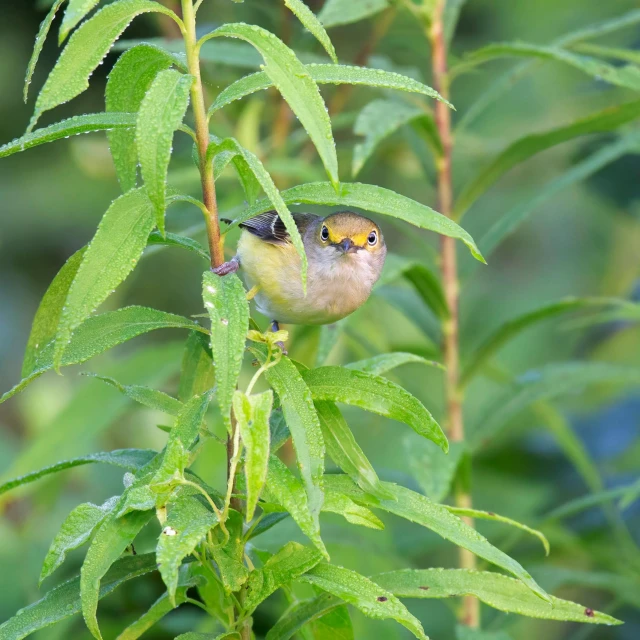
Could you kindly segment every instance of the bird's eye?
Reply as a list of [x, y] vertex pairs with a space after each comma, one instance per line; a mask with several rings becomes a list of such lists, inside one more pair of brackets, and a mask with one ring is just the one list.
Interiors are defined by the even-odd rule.
[[377, 244], [378, 240], [378, 236], [376, 232], [377, 231], [372, 231], [369, 235], [367, 239], [369, 246], [374, 246]]
[[323, 225], [321, 231], [321, 238], [323, 241], [327, 241], [329, 237], [329, 231], [327, 227]]

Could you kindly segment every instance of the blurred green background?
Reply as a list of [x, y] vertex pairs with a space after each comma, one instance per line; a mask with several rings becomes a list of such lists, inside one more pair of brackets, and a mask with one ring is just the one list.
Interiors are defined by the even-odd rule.
[[[556, 435], [538, 413], [524, 412], [496, 439], [484, 444], [473, 464], [474, 504], [541, 528], [551, 541], [551, 556], [545, 559], [539, 544], [484, 522], [477, 527], [496, 545], [514, 556], [551, 592], [612, 613], [627, 624], [612, 629], [522, 619], [482, 609], [488, 629], [505, 628], [513, 639], [632, 639], [640, 637], [640, 588], [618, 543], [626, 530], [640, 542], [640, 512], [637, 502], [608, 518], [599, 506], [561, 520], [544, 519], [547, 512], [590, 491]], [[640, 301], [640, 155], [628, 155], [589, 178], [548, 198], [491, 258], [489, 266], [475, 268], [464, 284], [461, 315], [463, 352], [467, 352], [506, 319], [566, 295], [600, 295]], [[62, 141], [0, 161], [0, 391], [8, 390], [19, 378], [22, 354], [40, 297], [66, 258], [90, 239], [102, 214], [119, 192], [105, 136], [93, 134]], [[0, 408], [0, 473], [4, 479], [75, 455], [124, 447], [161, 447], [166, 437], [157, 427], [166, 417], [133, 406], [113, 389], [77, 375], [80, 371], [100, 371], [127, 383], [149, 384], [174, 393], [184, 336], [168, 333], [137, 340], [61, 376], [49, 374]], [[457, 134], [454, 173], [457, 188], [509, 142], [634, 98], [632, 91], [614, 87], [552, 62], [545, 62]], [[91, 466], [70, 471], [5, 497], [0, 504], [0, 622], [40, 596], [36, 581], [49, 543], [66, 514], [81, 501], [98, 503], [121, 491], [121, 472]], [[519, 40], [544, 44], [563, 34], [636, 8], [638, 0], [467, 0], [450, 51], [453, 60], [489, 42]], [[640, 391], [593, 388], [555, 403], [588, 454], [606, 489], [637, 480], [640, 467]], [[345, 362], [392, 349], [433, 355], [438, 340], [434, 320], [408, 284], [393, 279], [347, 322], [330, 352], [329, 362]], [[456, 566], [456, 548], [422, 528], [387, 517], [384, 533], [352, 527], [328, 515], [322, 529], [333, 561], [369, 574], [402, 567]], [[615, 322], [581, 329], [566, 321], [554, 321], [527, 332], [499, 353], [499, 363], [518, 375], [551, 362], [590, 360], [640, 365], [640, 325]], [[282, 186], [323, 179], [323, 169], [293, 122], [287, 123], [283, 142], [277, 129], [287, 118], [275, 93], [268, 92], [235, 104], [213, 121], [213, 132], [233, 135], [260, 155]], [[186, 315], [201, 313], [200, 284], [203, 265], [197, 256], [174, 249], [152, 251], [108, 303], [111, 308], [136, 303]], [[515, 168], [473, 206], [462, 225], [476, 238], [513, 205], [531, 200], [545, 185], [613, 138], [598, 134], [556, 147]], [[22, 80], [46, 2], [4, 2], [0, 24], [0, 143], [23, 134], [33, 107], [22, 103]], [[384, 143], [358, 177], [435, 206], [434, 169], [412, 129], [406, 126]], [[418, 488], [406, 464], [406, 450], [417, 445], [406, 427], [350, 408], [346, 418], [382, 478]], [[198, 20], [203, 30], [225, 21], [250, 21], [275, 31], [297, 50], [320, 56], [319, 45], [282, 11], [278, 1], [206, 0]], [[369, 66], [396, 67], [429, 83], [429, 48], [411, 16], [400, 12], [369, 57]], [[159, 579], [145, 578], [130, 582], [101, 604], [100, 617], [105, 637], [113, 637], [163, 591]], [[454, 124], [500, 74], [518, 62], [506, 60], [487, 64], [453, 83]], [[359, 88], [350, 93], [343, 113], [334, 120], [342, 177], [349, 181], [355, 114], [381, 92]], [[437, 237], [400, 226], [381, 220], [391, 252], [435, 264]], [[443, 410], [441, 375], [412, 365], [393, 374], [439, 418]], [[106, 76], [118, 54], [111, 53], [92, 78], [90, 91], [46, 117], [45, 125], [70, 115], [102, 110]], [[380, 17], [330, 30], [341, 62], [357, 60], [380, 21]], [[407, 603], [433, 639], [452, 639], [456, 613], [448, 602]], [[177, 134], [171, 180], [177, 187], [197, 195], [198, 181], [187, 138]], [[202, 624], [202, 612], [188, 605], [170, 615], [145, 637], [163, 640]], [[485, 378], [471, 386], [465, 414], [470, 433], [501, 387]], [[406, 632], [392, 622], [372, 622], [355, 612], [356, 638], [406, 638]], [[211, 96], [252, 68], [205, 63], [205, 79]], [[319, 337], [317, 329], [296, 328], [292, 338], [292, 356], [313, 365]], [[199, 473], [217, 485], [224, 475], [223, 448], [212, 446], [198, 461]], [[243, 193], [230, 173], [218, 182], [221, 211], [231, 213], [243, 204]], [[169, 25], [143, 16], [128, 29], [125, 38], [171, 37]], [[90, 637], [78, 616], [36, 636], [53, 640]], [[640, 29], [637, 25], [600, 39], [599, 44], [640, 51]], [[285, 606], [274, 597], [257, 611], [256, 632], [265, 632]], [[199, 223], [197, 211], [174, 209], [167, 220], [170, 230], [185, 230]], [[58, 52], [54, 36], [47, 43], [33, 83], [39, 89]], [[294, 526], [285, 522], [255, 543], [272, 549], [283, 536], [301, 538]], [[50, 584], [77, 573], [84, 551], [75, 552]], [[473, 265], [463, 250], [459, 251], [463, 273]], [[322, 93], [330, 99], [337, 90], [325, 87]], [[323, 3], [307, 2], [316, 11]]]

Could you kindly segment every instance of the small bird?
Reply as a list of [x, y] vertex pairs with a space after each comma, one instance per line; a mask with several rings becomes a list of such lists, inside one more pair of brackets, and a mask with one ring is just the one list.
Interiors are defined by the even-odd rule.
[[373, 221], [350, 211], [335, 213], [323, 218], [313, 214], [295, 213], [293, 217], [302, 238], [308, 261], [307, 296], [303, 291], [301, 280], [301, 260], [282, 221], [275, 211], [270, 211], [241, 223], [242, 231], [235, 258], [213, 270], [221, 276], [243, 267], [246, 285], [257, 290], [255, 298], [258, 310], [272, 320], [272, 329], [277, 330], [280, 322], [288, 324], [329, 324], [348, 316], [366, 301], [381, 273], [386, 255], [386, 246], [380, 229]]

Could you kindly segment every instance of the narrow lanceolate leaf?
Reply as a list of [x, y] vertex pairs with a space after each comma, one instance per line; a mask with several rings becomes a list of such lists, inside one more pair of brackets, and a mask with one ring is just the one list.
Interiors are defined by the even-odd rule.
[[54, 19], [58, 10], [65, 0], [54, 0], [47, 15], [41, 24], [35, 40], [34, 47], [27, 69], [24, 86], [23, 93], [24, 102], [26, 103], [28, 99], [28, 93], [34, 72], [48, 34]]
[[498, 573], [460, 569], [445, 569], [435, 568], [422, 570], [402, 570], [376, 575], [372, 579], [378, 584], [400, 598], [442, 598], [465, 595], [474, 596], [493, 608], [506, 612], [537, 618], [612, 625], [621, 624], [619, 620], [581, 605], [551, 596], [549, 604], [537, 597], [520, 581]]
[[138, 114], [136, 129], [136, 146], [142, 174], [147, 194], [155, 209], [156, 223], [160, 232], [164, 234], [164, 218], [166, 206], [166, 183], [174, 133], [182, 122], [188, 106], [190, 89], [193, 82], [193, 76], [186, 75], [174, 70], [169, 69], [159, 72], [142, 100]]
[[550, 546], [546, 537], [543, 533], [539, 531], [512, 519], [490, 512], [482, 511], [474, 509], [469, 509], [451, 506], [446, 507], [452, 513], [460, 517], [489, 520], [509, 525], [519, 529], [539, 539], [545, 551], [545, 555], [549, 555], [550, 550]]
[[0, 158], [24, 151], [39, 145], [76, 135], [100, 131], [134, 129], [136, 117], [133, 113], [112, 112], [114, 113], [100, 113], [75, 116], [49, 126], [30, 132], [19, 138], [0, 146]]
[[423, 440], [418, 440], [410, 434], [403, 439], [404, 448], [409, 471], [427, 497], [434, 502], [441, 502], [448, 496], [459, 464], [465, 451], [464, 444], [457, 442], [451, 442], [449, 451], [447, 455]]
[[230, 414], [233, 396], [240, 373], [249, 323], [249, 309], [245, 290], [239, 278], [234, 274], [220, 277], [207, 270], [203, 277], [203, 296], [204, 304], [211, 319], [211, 346], [216, 373], [217, 400], [227, 428], [231, 426]]
[[[187, 318], [143, 307], [128, 307], [113, 312], [109, 312], [88, 318], [76, 331], [62, 358], [60, 366], [67, 366], [84, 362], [91, 358], [135, 337], [153, 330], [165, 328], [182, 328], [207, 333], [205, 329]], [[41, 375], [54, 367], [53, 359], [55, 342], [49, 342], [37, 357], [36, 363], [32, 372], [0, 398], [0, 404], [22, 390]]]
[[74, 467], [95, 463], [101, 463], [108, 464], [131, 471], [135, 471], [143, 467], [156, 455], [155, 451], [143, 449], [122, 449], [109, 452], [97, 453], [61, 462], [7, 481], [0, 486], [0, 494], [4, 493], [19, 486], [33, 482], [45, 476]]
[[188, 586], [178, 587], [175, 596], [175, 603], [171, 602], [168, 593], [161, 595], [146, 612], [117, 636], [116, 640], [136, 640], [174, 609], [184, 603], [187, 599]]
[[170, 502], [167, 508], [168, 516], [158, 540], [156, 552], [159, 569], [164, 582], [167, 587], [170, 602], [176, 607], [176, 591], [178, 587], [178, 572], [183, 559], [193, 551], [197, 545], [218, 522], [218, 518], [201, 496], [183, 488], [179, 493], [175, 501]]
[[280, 505], [289, 513], [301, 530], [319, 550], [325, 558], [329, 557], [320, 535], [318, 516], [311, 513], [304, 487], [280, 459], [273, 455], [270, 458], [267, 480], [267, 496], [269, 501]]
[[544, 305], [534, 310], [521, 315], [503, 324], [486, 339], [473, 353], [461, 376], [461, 384], [466, 386], [499, 349], [526, 329], [548, 319], [581, 310], [602, 307], [619, 307], [623, 310], [626, 306], [633, 307], [630, 303], [618, 299], [593, 297], [577, 298], [571, 297]]
[[460, 547], [467, 549], [476, 555], [506, 570], [518, 578], [538, 597], [549, 602], [549, 597], [545, 592], [522, 567], [519, 563], [492, 545], [474, 529], [466, 525], [443, 506], [432, 502], [424, 496], [403, 487], [387, 482], [383, 483], [384, 487], [394, 495], [395, 500], [377, 500], [361, 491], [347, 476], [332, 475], [325, 478], [327, 491], [334, 490], [349, 496], [358, 503], [371, 508], [379, 508], [426, 527]]
[[183, 354], [178, 395], [180, 401], [186, 402], [196, 395], [201, 394], [213, 388], [215, 380], [213, 361], [207, 338], [202, 334], [193, 331], [189, 336], [185, 345]]
[[355, 640], [355, 636], [349, 610], [346, 605], [342, 605], [310, 623], [307, 629], [315, 640]]
[[628, 122], [632, 121], [640, 115], [640, 101], [634, 101], [626, 104], [614, 106], [581, 119], [567, 125], [544, 132], [524, 137], [511, 145], [494, 159], [491, 163], [481, 170], [475, 178], [468, 184], [460, 195], [454, 207], [454, 218], [459, 220], [478, 198], [514, 166], [543, 151], [557, 145], [580, 136], [588, 134], [613, 130]]
[[322, 486], [324, 470], [324, 459], [325, 449], [319, 420], [313, 402], [310, 390], [295, 366], [287, 357], [283, 356], [279, 363], [267, 370], [266, 376], [269, 383], [278, 395], [286, 423], [291, 433], [298, 466], [308, 499], [308, 509], [317, 526], [319, 515], [323, 500], [323, 491]]
[[369, 617], [380, 619], [394, 619], [408, 629], [414, 636], [423, 640], [428, 640], [420, 623], [393, 594], [367, 578], [351, 570], [322, 562], [300, 578], [320, 589], [329, 593], [354, 606]]
[[96, 528], [115, 505], [118, 498], [113, 497], [100, 506], [90, 503], [81, 504], [73, 509], [62, 524], [60, 529], [53, 539], [44, 561], [39, 580], [39, 585], [58, 568], [64, 561], [68, 552], [78, 548], [88, 541]]
[[253, 25], [239, 24], [226, 24], [202, 38], [201, 42], [217, 37], [228, 37], [242, 39], [253, 45], [263, 57], [265, 62], [264, 71], [285, 99], [306, 130], [317, 149], [333, 186], [337, 188], [339, 183], [337, 155], [328, 113], [318, 88], [303, 64], [299, 61], [294, 52], [290, 49], [277, 37], [264, 29]]
[[335, 464], [352, 478], [364, 491], [382, 499], [387, 498], [392, 498], [391, 494], [384, 489], [373, 467], [356, 441], [346, 421], [335, 403], [327, 401], [316, 401], [315, 405], [320, 423], [327, 452]]
[[75, 277], [82, 260], [85, 249], [83, 248], [72, 255], [58, 273], [47, 290], [41, 301], [33, 321], [32, 327], [25, 352], [21, 376], [25, 377], [29, 376], [35, 368], [38, 357], [42, 350], [50, 341], [54, 339], [57, 332], [59, 319], [67, 297], [69, 289]]
[[288, 232], [291, 240], [301, 260], [301, 276], [304, 290], [306, 291], [307, 259], [303, 242], [296, 224], [290, 212], [272, 178], [258, 157], [243, 147], [233, 138], [224, 139], [219, 145], [209, 147], [215, 153], [221, 152], [223, 153], [230, 152], [236, 155], [250, 171], [264, 191], [269, 200], [278, 213]]
[[308, 386], [315, 401], [327, 401], [340, 402], [365, 409], [378, 414], [407, 424], [419, 434], [437, 444], [446, 452], [448, 448], [448, 442], [439, 425], [421, 402], [401, 387], [384, 378], [360, 371], [338, 367], [323, 367], [303, 372], [304, 380]]
[[246, 515], [247, 523], [252, 519], [259, 498], [266, 481], [269, 459], [269, 450], [270, 438], [269, 421], [273, 403], [273, 391], [269, 391], [256, 395], [247, 396], [239, 390], [235, 392], [233, 400], [233, 408], [242, 441], [245, 448], [245, 457], [244, 466], [247, 498]]
[[603, 80], [613, 85], [640, 91], [640, 69], [631, 64], [621, 67], [614, 66], [597, 59], [577, 54], [557, 46], [543, 46], [520, 42], [492, 44], [475, 51], [465, 57], [458, 67], [451, 70], [454, 76], [465, 70], [487, 61], [505, 57], [531, 57], [556, 61], [566, 64], [592, 77]]
[[383, 10], [389, 6], [389, 0], [328, 0], [324, 5], [318, 17], [325, 27], [330, 27], [353, 23], [372, 16]]
[[331, 492], [325, 496], [325, 500], [323, 506], [323, 512], [328, 512], [337, 514], [343, 516], [346, 520], [352, 524], [379, 530], [384, 530], [384, 523], [368, 509], [359, 505], [347, 496], [336, 492]]
[[88, 628], [94, 637], [98, 639], [102, 639], [97, 620], [97, 608], [100, 597], [100, 582], [110, 568], [133, 541], [137, 535], [150, 519], [153, 511], [134, 511], [120, 518], [115, 517], [113, 513], [107, 516], [96, 532], [86, 556], [81, 570], [80, 587], [83, 615]]
[[[109, 74], [105, 94], [105, 106], [107, 112], [118, 111], [137, 113], [145, 95], [159, 72], [163, 71], [178, 63], [179, 58], [160, 48], [147, 44], [140, 44], [122, 54]], [[138, 158], [135, 137], [135, 130], [124, 131], [111, 131], [108, 135], [111, 152], [119, 181], [124, 192], [136, 187]]]
[[244, 562], [243, 517], [241, 513], [232, 509], [230, 509], [225, 525], [230, 536], [224, 545], [225, 537], [220, 529], [214, 530], [214, 546], [211, 551], [218, 568], [224, 589], [228, 595], [239, 590], [246, 582], [249, 576], [249, 572]]
[[[16, 615], [0, 625], [0, 636], [4, 640], [20, 640], [39, 630], [44, 629], [81, 611], [80, 586], [80, 577], [76, 577], [51, 590], [40, 600], [18, 611]], [[105, 597], [126, 581], [156, 570], [156, 564], [155, 553], [125, 557], [115, 562], [101, 581], [99, 593], [99, 599]]]
[[380, 144], [386, 139], [403, 126], [417, 119], [427, 116], [426, 111], [418, 106], [394, 100], [379, 99], [371, 102], [364, 107], [359, 113], [354, 126], [354, 133], [359, 136], [364, 136], [364, 140], [356, 144], [354, 148], [352, 166], [352, 175], [356, 177]]
[[172, 441], [180, 441], [185, 451], [192, 447], [198, 435], [208, 407], [215, 390], [211, 389], [199, 395], [195, 395], [187, 402], [183, 406], [177, 417], [169, 438], [168, 444]]
[[482, 416], [478, 424], [478, 428], [473, 430], [472, 440], [476, 445], [495, 435], [515, 416], [534, 402], [544, 399], [548, 400], [572, 392], [579, 392], [592, 385], [636, 386], [640, 384], [640, 368], [599, 362], [572, 362], [547, 365], [537, 370], [526, 373], [519, 377], [500, 397], [496, 399]]
[[404, 270], [403, 275], [411, 284], [417, 293], [438, 318], [445, 319], [449, 317], [449, 311], [442, 285], [439, 278], [428, 268], [424, 265], [417, 263], [409, 266]]
[[[359, 183], [342, 183], [337, 193], [331, 184], [319, 182], [301, 185], [282, 192], [282, 196], [286, 204], [309, 204], [331, 206], [343, 206], [349, 208], [356, 208], [397, 218], [421, 228], [430, 230], [444, 235], [462, 240], [479, 261], [485, 262], [471, 236], [452, 220], [428, 207], [406, 197], [381, 187]], [[270, 209], [272, 204], [265, 200], [260, 200], [254, 205], [246, 209], [241, 216], [235, 219], [230, 227], [235, 227], [240, 223]]]
[[266, 636], [266, 640], [288, 640], [291, 638], [307, 624], [312, 622], [333, 611], [340, 607], [344, 606], [341, 600], [328, 593], [325, 593], [315, 598], [298, 602], [289, 608], [269, 631]]
[[104, 215], [94, 237], [87, 247], [75, 278], [70, 287], [65, 306], [62, 312], [55, 344], [53, 359], [54, 368], [60, 369], [65, 351], [76, 328], [95, 311], [95, 310], [132, 271], [146, 246], [148, 236], [154, 225], [153, 208], [144, 191], [138, 189], [131, 191], [115, 200]]
[[253, 611], [257, 606], [278, 589], [292, 582], [322, 561], [322, 555], [318, 551], [295, 542], [289, 542], [269, 559], [262, 568], [252, 571], [247, 582], [247, 596], [244, 603], [245, 609], [249, 612]]
[[92, 374], [88, 374], [116, 388], [123, 394], [146, 407], [166, 413], [170, 415], [178, 415], [184, 406], [181, 402], [165, 393], [148, 387], [137, 385], [123, 385], [113, 378]]
[[302, 0], [284, 0], [285, 5], [293, 12], [303, 25], [320, 43], [330, 56], [334, 63], [339, 62], [333, 45], [322, 24], [315, 15]]
[[191, 238], [177, 234], [165, 231], [164, 237], [159, 231], [153, 231], [148, 238], [148, 246], [171, 247], [178, 247], [196, 254], [204, 260], [209, 262], [210, 258], [209, 254], [201, 244]]
[[[348, 65], [326, 64], [316, 64], [312, 63], [304, 66], [315, 82], [319, 84], [342, 84], [359, 85], [421, 94], [441, 101], [451, 106], [440, 94], [431, 87], [409, 77], [393, 72], [382, 70]], [[259, 91], [265, 90], [274, 85], [265, 72], [258, 72], [242, 78], [228, 86], [216, 97], [209, 110], [209, 115], [235, 101]], [[420, 112], [425, 115], [425, 111]]]
[[105, 7], [78, 29], [70, 39], [49, 76], [37, 99], [34, 113], [29, 128], [33, 128], [42, 113], [68, 101], [80, 94], [89, 86], [89, 77], [104, 58], [115, 41], [135, 17], [145, 12], [160, 12], [175, 18], [175, 14], [161, 4], [147, 0], [121, 0]]
[[407, 364], [419, 364], [444, 370], [444, 366], [440, 363], [432, 360], [428, 360], [422, 357], [412, 353], [400, 352], [392, 352], [390, 353], [380, 354], [376, 356], [344, 365], [345, 368], [361, 371], [376, 376], [382, 375], [400, 366]]
[[59, 43], [62, 44], [69, 34], [101, 0], [69, 0], [59, 32]]

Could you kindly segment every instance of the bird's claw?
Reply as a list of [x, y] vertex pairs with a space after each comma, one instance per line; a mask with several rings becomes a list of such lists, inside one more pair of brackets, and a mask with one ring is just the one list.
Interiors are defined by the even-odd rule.
[[213, 273], [219, 276], [225, 276], [237, 272], [240, 266], [238, 258], [233, 258], [229, 261], [225, 262], [217, 267], [212, 267], [211, 270]]

